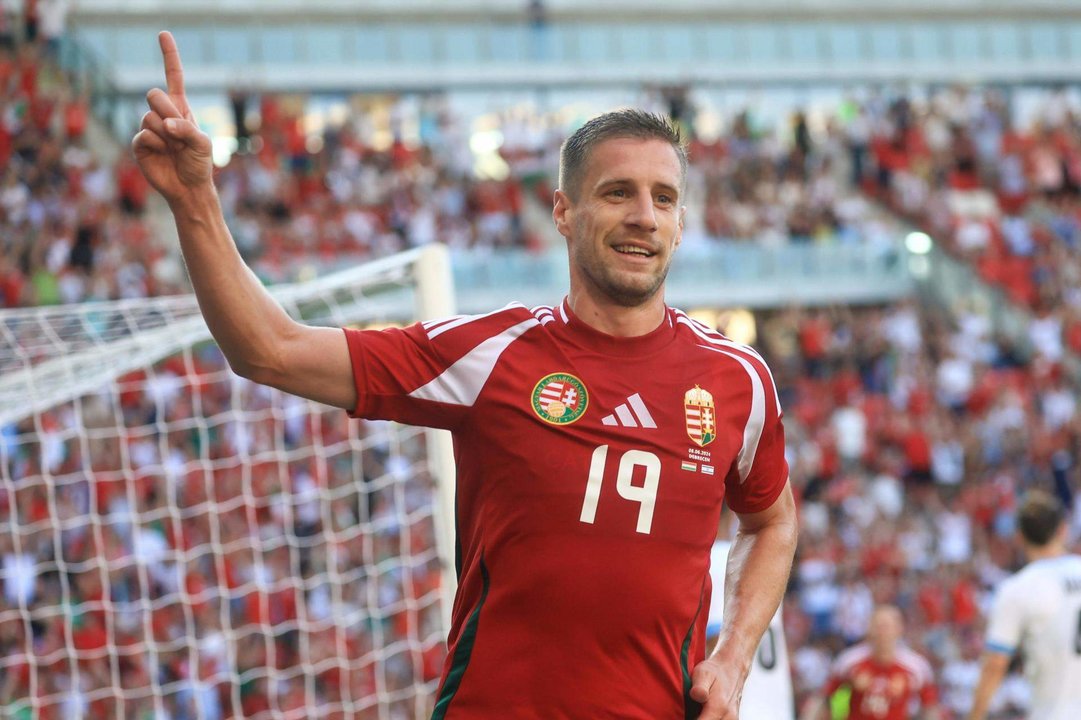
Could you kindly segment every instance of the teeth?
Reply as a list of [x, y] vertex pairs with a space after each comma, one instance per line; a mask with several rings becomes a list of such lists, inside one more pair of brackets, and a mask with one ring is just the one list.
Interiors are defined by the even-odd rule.
[[637, 254], [645, 256], [651, 255], [651, 253], [644, 249], [633, 246], [618, 246], [614, 248], [621, 253]]

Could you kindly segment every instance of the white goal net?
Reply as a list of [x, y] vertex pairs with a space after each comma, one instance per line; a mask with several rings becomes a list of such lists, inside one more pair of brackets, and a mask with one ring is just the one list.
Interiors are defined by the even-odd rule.
[[[439, 434], [397, 424], [348, 420], [346, 413], [252, 384], [233, 374], [211, 340], [193, 297], [0, 311], [0, 718], [221, 720], [235, 718], [394, 720], [427, 716], [445, 653], [449, 563], [448, 491], [447, 439]], [[434, 246], [301, 284], [271, 288], [288, 312], [310, 324], [366, 326], [428, 318], [453, 313], [446, 251]]]

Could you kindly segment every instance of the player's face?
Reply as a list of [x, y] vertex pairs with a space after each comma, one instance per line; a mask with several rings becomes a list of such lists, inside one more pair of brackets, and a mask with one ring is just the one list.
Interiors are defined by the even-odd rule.
[[601, 142], [590, 152], [576, 200], [561, 193], [557, 194], [556, 219], [558, 230], [568, 239], [572, 289], [577, 287], [592, 295], [598, 295], [624, 307], [638, 306], [653, 298], [662, 287], [675, 249], [680, 243], [684, 213], [680, 203], [682, 172], [677, 152], [668, 142], [658, 139], [617, 138]]
[[891, 650], [901, 638], [903, 634], [903, 623], [899, 611], [891, 607], [877, 608], [871, 617], [868, 632], [869, 639], [874, 646], [883, 650]]

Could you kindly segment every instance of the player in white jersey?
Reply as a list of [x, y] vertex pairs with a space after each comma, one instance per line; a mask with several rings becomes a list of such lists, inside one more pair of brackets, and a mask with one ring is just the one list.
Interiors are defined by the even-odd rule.
[[[779, 606], [761, 640], [743, 691], [740, 709], [740, 720], [792, 720], [794, 716], [793, 692], [786, 644], [783, 630], [782, 611]], [[710, 575], [713, 586], [707, 627], [707, 648], [712, 648], [720, 632], [724, 606], [724, 580], [731, 543], [726, 540], [718, 539], [712, 547]]]
[[1021, 571], [1002, 582], [997, 591], [988, 624], [986, 646], [979, 679], [968, 720], [984, 720], [991, 700], [1006, 672], [1013, 654], [1019, 651], [1033, 689], [1029, 720], [1081, 720], [1081, 556], [1067, 553], [1067, 526], [1064, 509], [1053, 496], [1034, 490], [1024, 497], [1018, 512], [1019, 533], [1028, 563]]

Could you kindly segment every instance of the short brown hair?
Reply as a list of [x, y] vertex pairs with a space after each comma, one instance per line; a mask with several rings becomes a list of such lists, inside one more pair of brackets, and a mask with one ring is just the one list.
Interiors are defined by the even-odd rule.
[[619, 138], [656, 139], [669, 142], [679, 158], [681, 169], [681, 186], [685, 179], [687, 167], [687, 151], [679, 130], [664, 117], [638, 109], [630, 108], [608, 112], [591, 119], [564, 141], [560, 153], [559, 188], [572, 198], [577, 198], [585, 165], [593, 148], [603, 141]]
[[1058, 531], [1065, 519], [1065, 509], [1059, 500], [1045, 491], [1039, 490], [1030, 490], [1023, 496], [1018, 511], [1018, 525], [1021, 535], [1028, 544], [1040, 547], [1048, 544]]

